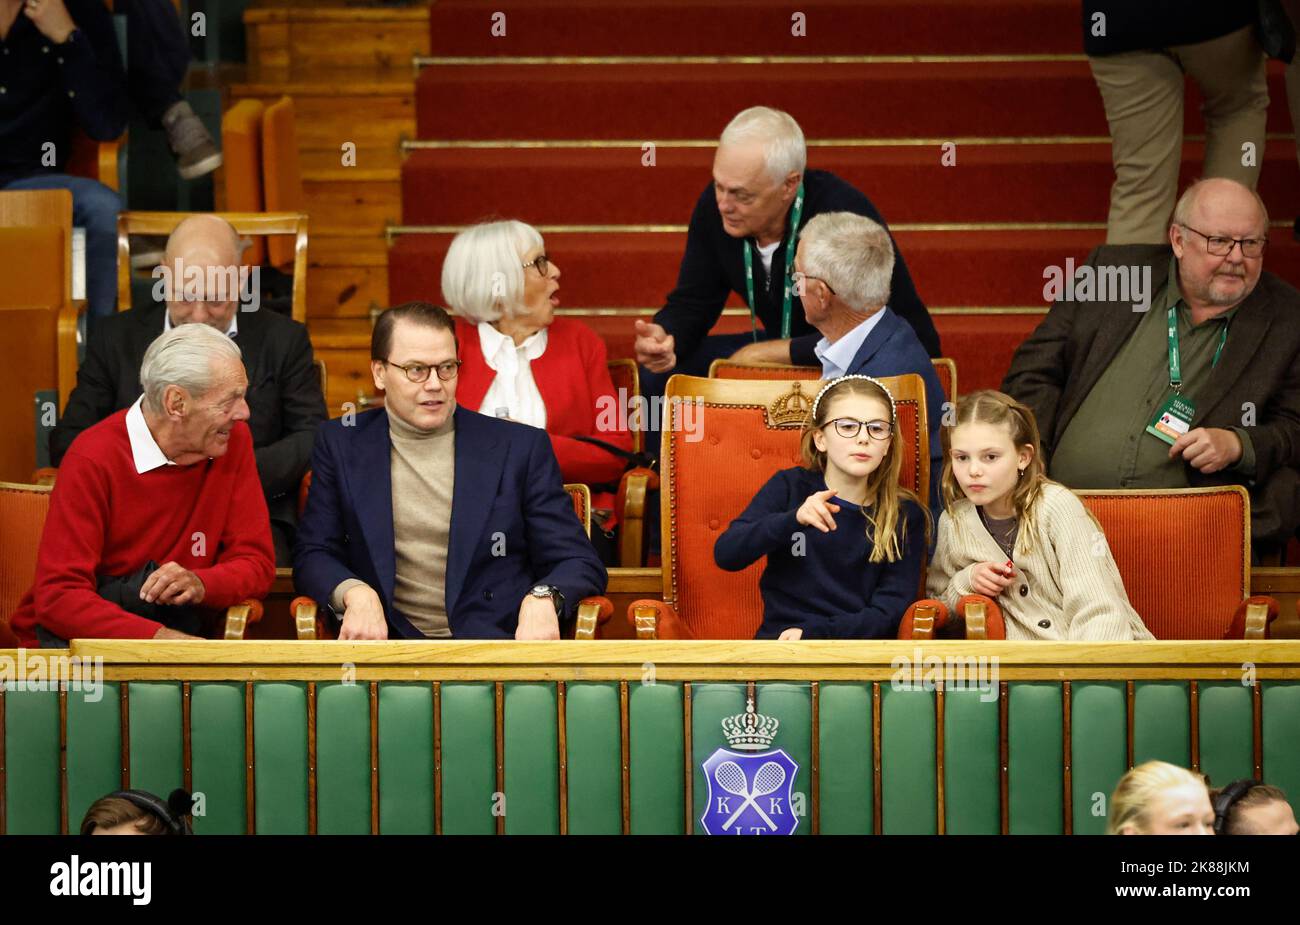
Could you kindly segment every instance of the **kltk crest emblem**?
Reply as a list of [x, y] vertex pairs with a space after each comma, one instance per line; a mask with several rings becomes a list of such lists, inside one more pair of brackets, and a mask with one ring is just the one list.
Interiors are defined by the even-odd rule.
[[702, 765], [708, 787], [707, 808], [700, 821], [704, 831], [711, 835], [792, 835], [800, 822], [793, 809], [794, 782], [798, 771], [798, 764], [781, 749], [770, 749], [779, 727], [779, 720], [755, 712], [753, 698], [747, 701], [745, 713], [723, 718], [721, 725], [731, 748], [718, 748]]

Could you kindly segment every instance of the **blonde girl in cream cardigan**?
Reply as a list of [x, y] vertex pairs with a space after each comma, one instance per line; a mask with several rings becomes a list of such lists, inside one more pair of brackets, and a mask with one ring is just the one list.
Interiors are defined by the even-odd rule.
[[952, 609], [961, 596], [977, 592], [996, 600], [1003, 614], [1008, 639], [1116, 641], [1153, 638], [1131, 605], [1099, 523], [1069, 489], [1047, 478], [1041, 458], [1038, 430], [1031, 409], [1000, 392], [982, 389], [959, 398], [954, 425], [941, 428], [944, 465], [942, 479], [944, 511], [940, 517], [936, 551], [928, 572], [927, 593]]

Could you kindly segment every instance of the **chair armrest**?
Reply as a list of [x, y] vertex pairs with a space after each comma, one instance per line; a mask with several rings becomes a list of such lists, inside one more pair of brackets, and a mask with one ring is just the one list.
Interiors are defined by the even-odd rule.
[[322, 640], [326, 638], [323, 621], [318, 614], [318, 604], [310, 598], [305, 596], [297, 596], [290, 602], [290, 616], [294, 623], [297, 640]]
[[897, 640], [931, 640], [935, 638], [938, 631], [949, 622], [949, 610], [942, 602], [932, 599], [923, 599], [909, 606], [900, 623], [897, 634]]
[[248, 626], [260, 621], [263, 615], [263, 607], [262, 602], [254, 599], [249, 599], [227, 608], [224, 627], [223, 640], [243, 640]]
[[1259, 595], [1246, 598], [1237, 608], [1225, 639], [1263, 640], [1269, 638], [1269, 625], [1278, 617], [1279, 607], [1277, 600], [1270, 596]]
[[96, 156], [97, 179], [103, 184], [116, 192], [121, 192], [120, 157], [128, 138], [128, 134], [124, 132], [121, 136], [111, 141], [98, 142]]
[[35, 470], [31, 477], [32, 484], [53, 486], [56, 481], [58, 471], [57, 467], [42, 467]]
[[628, 608], [628, 619], [638, 639], [693, 639], [693, 634], [677, 614], [672, 604], [659, 600], [641, 599], [632, 602]]
[[973, 594], [961, 597], [958, 601], [954, 613], [955, 620], [951, 628], [957, 638], [989, 640], [1005, 640], [1006, 636], [1004, 619], [999, 606], [994, 600], [983, 595]]
[[594, 596], [582, 599], [579, 603], [574, 638], [578, 640], [594, 640], [598, 633], [598, 628], [608, 622], [614, 611], [613, 603], [605, 596]]
[[[659, 474], [650, 469], [639, 467], [626, 471], [621, 478], [615, 502], [620, 521], [620, 563], [622, 567], [640, 567], [644, 560], [644, 544], [647, 493], [659, 488]], [[650, 516], [658, 516], [655, 510]]]

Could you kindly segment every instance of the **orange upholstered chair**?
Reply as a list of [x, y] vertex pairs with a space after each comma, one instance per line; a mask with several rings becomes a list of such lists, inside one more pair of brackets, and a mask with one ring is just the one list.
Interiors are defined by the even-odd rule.
[[[820, 378], [819, 368], [752, 362], [738, 362], [727, 359], [718, 359], [711, 363], [709, 373], [710, 378], [757, 380], [771, 379], [784, 380]], [[933, 358], [932, 362], [946, 397], [952, 401], [957, 393], [957, 373], [955, 361], [949, 358]]]
[[[1155, 637], [1164, 640], [1266, 639], [1279, 610], [1276, 600], [1267, 596], [1250, 596], [1250, 535], [1249, 496], [1241, 485], [1199, 488], [1136, 490], [1096, 490], [1076, 492], [1101, 524], [1132, 605]], [[997, 602], [980, 595], [970, 595], [959, 602], [957, 620], [950, 620], [941, 603], [929, 600], [915, 603], [903, 621], [915, 639], [954, 635], [970, 638], [1005, 639], [1005, 629]]]
[[[265, 108], [260, 100], [246, 99], [238, 102], [223, 114], [222, 123], [223, 163], [221, 169], [224, 182], [224, 211], [240, 213], [255, 213], [267, 210], [263, 190], [262, 155], [262, 127]], [[249, 248], [243, 253], [243, 264], [251, 266], [263, 264], [266, 258], [265, 243], [261, 237], [254, 237]]]
[[0, 648], [15, 647], [17, 643], [8, 622], [31, 585], [35, 576], [38, 545], [48, 511], [51, 489], [46, 486], [40, 486], [0, 482]]
[[[264, 198], [263, 210], [270, 212], [306, 212], [293, 102], [291, 97], [285, 96], [266, 108], [262, 116], [262, 187]], [[292, 264], [295, 256], [294, 241], [286, 237], [272, 237], [267, 240], [269, 264], [285, 271]]]
[[[745, 381], [675, 376], [667, 382], [668, 424], [661, 435], [661, 515], [663, 546], [663, 601], [639, 600], [630, 605], [628, 615], [639, 638], [752, 639], [762, 619], [762, 604], [758, 586], [762, 560], [739, 573], [724, 572], [715, 565], [712, 548], [718, 537], [776, 471], [802, 463], [798, 444], [802, 427], [821, 384], [819, 380]], [[927, 499], [929, 490], [929, 447], [923, 383], [918, 375], [882, 379], [894, 396], [905, 447], [900, 483]]]

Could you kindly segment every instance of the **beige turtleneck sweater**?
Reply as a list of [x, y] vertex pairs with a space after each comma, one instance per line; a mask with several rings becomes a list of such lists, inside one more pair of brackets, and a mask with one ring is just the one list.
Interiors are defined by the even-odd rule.
[[[395, 551], [394, 607], [428, 637], [451, 637], [446, 609], [445, 586], [455, 468], [454, 416], [434, 431], [420, 431], [390, 413], [390, 469]], [[335, 611], [343, 612], [342, 596], [360, 581], [350, 579], [340, 583], [331, 596]]]

